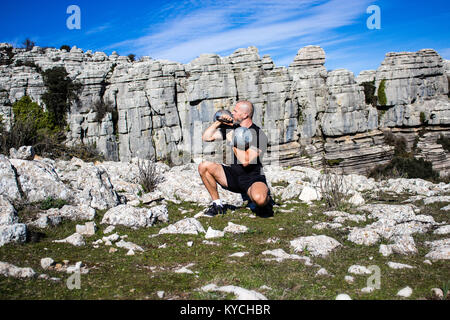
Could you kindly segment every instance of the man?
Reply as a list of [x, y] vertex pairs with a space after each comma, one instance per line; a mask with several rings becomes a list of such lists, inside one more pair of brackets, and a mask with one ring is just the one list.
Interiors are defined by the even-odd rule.
[[252, 122], [253, 111], [254, 111], [252, 103], [248, 101], [238, 101], [232, 112], [232, 118], [228, 116], [224, 115], [222, 119], [216, 121], [203, 132], [202, 141], [214, 141], [217, 139], [226, 139], [231, 142], [233, 130], [240, 126], [248, 128], [252, 133], [252, 141], [248, 149], [242, 150], [233, 145], [233, 160], [231, 165], [223, 165], [207, 161], [200, 163], [198, 170], [202, 180], [213, 201], [210, 208], [205, 214], [209, 216], [214, 216], [220, 213], [224, 214], [226, 210], [219, 196], [217, 189], [217, 182], [226, 190], [248, 196], [252, 202], [256, 205], [255, 212], [259, 217], [269, 217], [273, 216], [273, 202], [270, 197], [266, 179], [263, 172], [261, 160], [266, 150], [268, 141], [267, 137], [261, 129]]

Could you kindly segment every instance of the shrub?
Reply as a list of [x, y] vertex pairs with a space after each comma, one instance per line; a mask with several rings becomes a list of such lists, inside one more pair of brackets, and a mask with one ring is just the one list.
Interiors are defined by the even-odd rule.
[[399, 178], [399, 177], [412, 179], [413, 178], [419, 178], [429, 180], [437, 181], [439, 178], [439, 174], [432, 169], [432, 163], [423, 159], [418, 159], [411, 157], [403, 157], [395, 156], [388, 164], [375, 167], [370, 173], [369, 176], [370, 177], [378, 179], [383, 178]]
[[155, 162], [149, 161], [144, 161], [138, 160], [138, 165], [139, 173], [138, 182], [146, 193], [154, 191], [158, 183], [162, 182], [163, 179], [158, 172]]
[[11, 65], [13, 61], [14, 54], [13, 49], [12, 47], [8, 47], [4, 49], [2, 49], [0, 56], [0, 65]]
[[337, 209], [342, 207], [345, 203], [346, 197], [348, 194], [348, 187], [346, 186], [343, 170], [340, 174], [332, 173], [329, 169], [325, 168], [323, 174], [319, 178], [319, 188], [323, 199], [328, 209]]
[[51, 197], [48, 197], [48, 198], [40, 203], [40, 206], [39, 206], [41, 210], [47, 210], [52, 208], [56, 208], [61, 209], [64, 205], [68, 204], [66, 200], [60, 199], [55, 199]]
[[374, 80], [370, 82], [364, 82], [361, 84], [364, 88], [365, 100], [366, 104], [370, 104], [371, 105], [374, 107], [376, 107], [377, 103], [377, 96], [375, 96], [375, 91], [376, 89], [375, 84], [375, 80]]
[[66, 45], [62, 45], [60, 48], [60, 50], [67, 50], [65, 51], [70, 52], [71, 49], [70, 46]]
[[423, 126], [424, 123], [425, 125], [427, 121], [426, 116], [424, 112], [420, 112], [420, 121]]
[[386, 81], [387, 80], [383, 79], [380, 84], [378, 89], [377, 96], [378, 101], [380, 106], [386, 106], [387, 104], [387, 99], [385, 91]]
[[391, 146], [394, 146], [394, 156], [401, 156], [405, 157], [409, 156], [408, 152], [407, 151], [407, 143], [405, 138], [403, 137], [395, 137], [390, 131], [386, 131], [385, 133], [384, 131], [384, 139], [385, 143]]
[[113, 103], [109, 100], [104, 101], [103, 99], [97, 101], [94, 105], [94, 110], [96, 113], [95, 122], [101, 122], [104, 117], [107, 113], [113, 113], [115, 110], [114, 106], [113, 108]]
[[81, 87], [81, 85], [72, 81], [68, 76], [68, 74], [64, 67], [56, 67], [42, 72], [43, 79], [47, 90], [42, 96], [42, 98], [49, 112], [52, 123], [59, 128], [64, 128], [66, 123], [66, 114], [70, 108], [70, 103], [78, 99], [77, 94]]
[[448, 152], [450, 152], [450, 138], [446, 137], [442, 134], [441, 133], [438, 139], [437, 138], [437, 143], [442, 145], [443, 149]]
[[31, 51], [35, 45], [35, 42], [31, 41], [28, 37], [23, 43], [23, 48], [27, 51]]
[[128, 57], [131, 62], [134, 62], [136, 57], [136, 55], [134, 54], [129, 54]]

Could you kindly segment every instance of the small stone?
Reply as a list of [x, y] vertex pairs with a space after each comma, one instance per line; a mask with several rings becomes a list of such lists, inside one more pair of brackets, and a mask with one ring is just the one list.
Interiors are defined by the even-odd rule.
[[230, 255], [228, 256], [230, 257], [242, 257], [250, 253], [248, 252], [236, 252], [238, 253], [234, 253]]
[[444, 294], [442, 290], [443, 289], [437, 288], [432, 288], [431, 290], [433, 297], [437, 298], [442, 299], [444, 298]]
[[367, 274], [367, 275], [373, 273], [369, 269], [363, 266], [359, 265], [353, 265], [349, 267], [348, 272], [354, 274], [358, 275], [362, 275]]
[[74, 233], [74, 234], [64, 239], [60, 240], [55, 240], [52, 242], [57, 243], [66, 243], [71, 244], [75, 246], [82, 246], [86, 244], [82, 235], [78, 233]]
[[127, 254], [125, 255], [130, 256], [135, 255], [134, 251], [131, 249], [127, 252]]
[[164, 296], [165, 292], [163, 291], [159, 291], [158, 290], [157, 295], [161, 300]]
[[354, 277], [352, 276], [346, 275], [344, 278], [345, 281], [350, 284], [354, 283]]
[[45, 270], [47, 270], [50, 266], [54, 264], [54, 260], [51, 258], [44, 258], [40, 260], [41, 267]]
[[352, 300], [350, 296], [346, 294], [340, 294], [336, 296], [335, 300]]
[[431, 261], [427, 259], [426, 261], [425, 259], [423, 263], [430, 265], [432, 265], [432, 262]]
[[114, 253], [118, 251], [119, 250], [113, 247], [112, 246], [109, 250], [109, 253]]
[[324, 268], [321, 268], [321, 269], [317, 271], [316, 276], [329, 276], [329, 275], [328, 271]]
[[234, 233], [235, 234], [244, 233], [248, 231], [248, 227], [240, 225], [235, 224], [231, 222], [228, 222], [227, 228], [226, 226], [223, 231], [226, 232]]
[[224, 237], [225, 232], [223, 231], [215, 230], [210, 227], [209, 227], [205, 235], [205, 239], [210, 239]]
[[373, 292], [375, 288], [373, 287], [364, 287], [366, 288], [363, 288], [362, 287], [361, 292], [365, 293], [369, 293]]
[[187, 244], [188, 247], [192, 247], [193, 245], [193, 241], [188, 241]]
[[103, 232], [104, 234], [108, 234], [114, 231], [115, 230], [115, 226], [111, 225], [112, 226], [108, 226]]
[[400, 290], [397, 294], [397, 296], [405, 297], [406, 298], [410, 297], [413, 291], [412, 290], [409, 286], [406, 287]]
[[411, 269], [415, 268], [415, 267], [405, 264], [398, 263], [394, 262], [389, 262], [387, 263], [390, 268], [395, 269], [403, 269], [408, 268], [406, 269]]

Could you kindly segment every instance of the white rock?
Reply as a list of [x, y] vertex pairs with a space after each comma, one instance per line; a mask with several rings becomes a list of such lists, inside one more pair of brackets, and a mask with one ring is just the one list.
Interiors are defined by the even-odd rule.
[[18, 217], [15, 209], [11, 203], [4, 197], [0, 194], [0, 226], [5, 225], [10, 225], [18, 223]]
[[234, 253], [228, 256], [231, 257], [243, 257], [248, 254], [250, 253], [248, 252], [238, 252]]
[[389, 262], [387, 263], [390, 268], [395, 269], [403, 269], [408, 268], [406, 269], [411, 269], [415, 268], [415, 267], [405, 264], [398, 263], [394, 262]]
[[75, 246], [83, 246], [86, 244], [82, 235], [77, 233], [74, 233], [74, 234], [64, 239], [60, 240], [55, 240], [52, 242], [57, 243], [66, 243], [71, 244]]
[[113, 225], [109, 226], [103, 231], [104, 234], [108, 234], [114, 231], [115, 230], [115, 226], [111, 226]]
[[376, 289], [373, 287], [365, 287], [361, 289], [361, 292], [364, 293], [370, 293], [374, 291]]
[[123, 225], [128, 227], [135, 228], [147, 227], [151, 226], [157, 222], [167, 222], [169, 218], [168, 217], [168, 211], [166, 205], [161, 205], [150, 208], [138, 208], [128, 205], [119, 205], [108, 210], [105, 214], [102, 220], [101, 224], [119, 225]]
[[198, 233], [205, 233], [205, 231], [203, 227], [199, 221], [194, 218], [186, 218], [166, 227], [161, 229], [158, 234], [189, 234], [198, 235]]
[[359, 192], [355, 192], [355, 194], [350, 198], [348, 202], [353, 205], [357, 206], [364, 205], [365, 203], [365, 201], [361, 194]]
[[209, 239], [218, 238], [224, 237], [225, 232], [223, 231], [215, 230], [210, 227], [209, 227], [205, 235], [205, 239]]
[[192, 247], [193, 245], [193, 241], [188, 241], [187, 244], [188, 247]]
[[231, 222], [228, 222], [227, 228], [226, 226], [223, 231], [226, 232], [234, 233], [235, 234], [244, 233], [248, 231], [248, 227], [242, 225], [238, 225]]
[[276, 257], [272, 259], [264, 259], [267, 261], [274, 261], [281, 262], [286, 259], [299, 260], [304, 261], [305, 265], [310, 266], [312, 265], [311, 261], [309, 257], [305, 257], [294, 254], [290, 254], [286, 253], [283, 249], [279, 248], [280, 249], [268, 250], [267, 250], [261, 253], [264, 255], [271, 255]]
[[422, 262], [429, 265], [432, 265], [432, 262], [429, 260], [427, 259]]
[[360, 265], [353, 265], [348, 268], [348, 272], [354, 274], [358, 275], [362, 275], [366, 274], [368, 275], [372, 273], [372, 271], [365, 267]]
[[365, 228], [354, 228], [349, 234], [347, 238], [350, 241], [357, 244], [369, 246], [374, 244], [378, 242], [380, 238], [379, 234], [375, 231], [371, 229]]
[[87, 236], [91, 236], [94, 235], [97, 229], [95, 222], [92, 221], [90, 222], [85, 223], [85, 225], [76, 225], [76, 232], [83, 235]]
[[440, 234], [441, 235], [446, 234], [450, 234], [450, 225], [444, 225], [446, 226], [442, 226], [437, 229], [432, 233], [436, 234]]
[[305, 186], [302, 191], [299, 197], [300, 200], [309, 204], [313, 202], [312, 201], [320, 200], [322, 197], [319, 191], [311, 187], [307, 186]]
[[399, 291], [398, 290], [397, 296], [405, 297], [406, 298], [410, 297], [413, 291], [409, 286], [408, 286], [404, 288]]
[[324, 257], [328, 255], [332, 251], [341, 245], [339, 242], [332, 238], [324, 235], [320, 235], [316, 236], [300, 237], [290, 241], [291, 248], [292, 246], [295, 252], [303, 252], [306, 248], [312, 256], [320, 256]]
[[229, 293], [233, 293], [236, 297], [237, 300], [267, 300], [267, 298], [263, 295], [253, 290], [248, 290], [240, 287], [234, 286], [231, 285], [227, 286], [218, 287], [218, 286], [214, 284], [210, 284], [201, 288], [201, 290], [206, 292], [213, 291], [217, 291]]
[[380, 246], [379, 253], [380, 253], [385, 257], [386, 257], [392, 254], [393, 252], [392, 247], [391, 245], [387, 245], [381, 244]]
[[181, 273], [191, 274], [195, 273], [188, 268], [194, 265], [192, 264], [188, 264], [190, 265], [184, 266], [175, 270], [174, 272], [177, 273]]
[[103, 236], [101, 240], [106, 243], [108, 242], [111, 243], [118, 241], [120, 237], [118, 233], [115, 233], [109, 236]]
[[161, 300], [164, 296], [165, 292], [163, 291], [157, 291], [157, 295]]
[[121, 241], [115, 243], [116, 246], [120, 248], [123, 248], [129, 250], [144, 252], [144, 249], [141, 247], [131, 242], [127, 242], [123, 240], [119, 240]]
[[352, 276], [346, 275], [344, 278], [344, 279], [347, 283], [352, 284], [354, 281], [354, 277]]
[[25, 224], [17, 223], [18, 224], [6, 225], [0, 225], [0, 247], [10, 242], [23, 243], [26, 241], [27, 235], [27, 228]]
[[42, 258], [40, 262], [41, 266], [44, 270], [47, 270], [50, 266], [54, 264], [54, 260], [51, 258]]
[[352, 300], [350, 296], [346, 294], [340, 294], [336, 296], [335, 300]]
[[135, 255], [134, 250], [130, 249], [127, 253], [126, 255], [129, 256]]
[[324, 268], [319, 269], [316, 273], [316, 276], [329, 276], [329, 275], [328, 271]]
[[6, 277], [23, 278], [30, 278], [35, 276], [36, 275], [33, 269], [29, 268], [21, 268], [11, 264], [4, 262], [0, 262], [0, 275], [2, 275]]
[[433, 297], [440, 298], [438, 299], [442, 299], [444, 298], [444, 294], [442, 290], [443, 289], [437, 288], [432, 288], [431, 290]]

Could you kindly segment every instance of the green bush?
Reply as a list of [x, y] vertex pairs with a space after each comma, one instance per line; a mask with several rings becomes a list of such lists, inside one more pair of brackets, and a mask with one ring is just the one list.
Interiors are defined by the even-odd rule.
[[375, 91], [376, 89], [375, 84], [375, 80], [374, 80], [370, 82], [364, 82], [361, 84], [364, 88], [365, 100], [366, 104], [369, 104], [373, 106], [374, 107], [376, 107], [377, 101], [377, 96], [375, 96]]
[[61, 129], [65, 127], [66, 123], [66, 114], [70, 109], [70, 102], [78, 100], [77, 94], [81, 87], [81, 85], [72, 81], [68, 76], [68, 74], [64, 67], [55, 67], [53, 68], [42, 72], [43, 80], [47, 90], [42, 96], [42, 98], [49, 112], [50, 118], [53, 124]]
[[442, 145], [443, 149], [448, 152], [450, 152], [450, 138], [443, 136], [445, 135], [440, 134], [439, 138], [437, 139], [437, 143]]
[[378, 179], [383, 178], [396, 178], [400, 177], [412, 179], [413, 178], [418, 178], [435, 181], [439, 180], [439, 174], [432, 169], [432, 163], [423, 159], [418, 159], [411, 157], [403, 157], [395, 156], [391, 161], [391, 162], [385, 165], [381, 165], [376, 167], [370, 172], [369, 177]]
[[134, 63], [136, 56], [135, 54], [129, 54], [128, 57], [132, 63], [133, 61]]
[[387, 99], [385, 91], [386, 87], [386, 81], [387, 80], [383, 79], [380, 84], [378, 89], [377, 96], [378, 101], [380, 106], [386, 106], [387, 104]]
[[40, 206], [39, 206], [41, 210], [47, 210], [52, 208], [56, 208], [61, 209], [64, 205], [68, 204], [66, 200], [60, 199], [55, 199], [51, 197], [48, 197], [48, 198], [40, 203]]
[[60, 50], [67, 50], [65, 51], [70, 52], [71, 49], [70, 46], [66, 45], [62, 45], [60, 48]]

